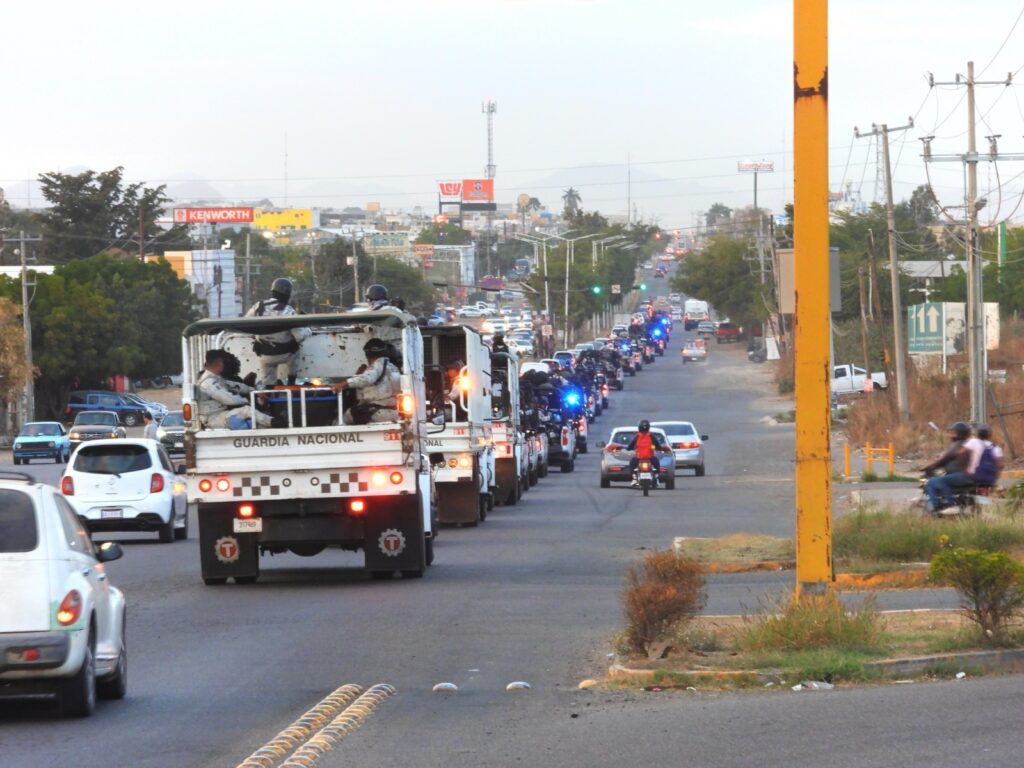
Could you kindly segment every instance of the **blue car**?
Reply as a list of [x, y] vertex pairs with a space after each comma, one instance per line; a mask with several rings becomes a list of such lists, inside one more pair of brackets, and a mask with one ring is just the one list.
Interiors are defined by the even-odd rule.
[[33, 458], [47, 458], [54, 459], [56, 463], [67, 463], [71, 450], [68, 433], [62, 424], [58, 422], [31, 422], [24, 425], [15, 440], [13, 448], [13, 458], [15, 464], [27, 464]]

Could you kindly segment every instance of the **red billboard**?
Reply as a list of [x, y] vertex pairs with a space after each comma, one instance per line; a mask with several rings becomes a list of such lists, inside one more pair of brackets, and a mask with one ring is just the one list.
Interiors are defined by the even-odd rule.
[[200, 224], [204, 223], [219, 224], [253, 223], [254, 208], [250, 207], [200, 207], [198, 208], [175, 208], [173, 212], [173, 221], [177, 224]]
[[449, 202], [456, 203], [462, 200], [462, 193], [463, 183], [459, 181], [440, 181], [438, 184], [438, 191], [440, 202]]
[[494, 179], [466, 179], [462, 181], [462, 201], [466, 203], [489, 203], [494, 201]]

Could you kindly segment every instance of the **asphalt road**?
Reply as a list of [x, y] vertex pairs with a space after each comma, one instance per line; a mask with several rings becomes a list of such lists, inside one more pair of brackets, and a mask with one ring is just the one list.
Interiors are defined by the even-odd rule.
[[[110, 566], [111, 580], [129, 595], [130, 695], [122, 702], [104, 702], [90, 721], [63, 721], [43, 705], [0, 705], [0, 767], [234, 766], [341, 684], [391, 683], [399, 691], [319, 765], [400, 766], [618, 766], [651, 763], [728, 766], [777, 765], [810, 761], [827, 766], [1017, 764], [1024, 677], [799, 694], [783, 691], [737, 695], [576, 691], [579, 680], [601, 674], [620, 622], [618, 596], [625, 569], [648, 549], [668, 547], [675, 535], [710, 536], [741, 530], [789, 535], [792, 530], [792, 427], [762, 425], [760, 418], [783, 407], [755, 385], [766, 369], [747, 363], [742, 346], [716, 350], [707, 364], [680, 366], [678, 332], [668, 355], [628, 382], [591, 434], [594, 443], [616, 426], [648, 418], [689, 418], [712, 437], [707, 445], [708, 477], [679, 476], [675, 492], [657, 491], [648, 498], [623, 486], [599, 490], [596, 451], [579, 458], [575, 474], [553, 473], [513, 508], [498, 508], [480, 528], [444, 530], [438, 543], [436, 564], [422, 581], [371, 582], [353, 567], [358, 558], [343, 553], [264, 559], [258, 585], [205, 588], [199, 578], [196, 540], [160, 546], [153, 536], [126, 536], [126, 557]], [[792, 574], [744, 574], [710, 579], [708, 613], [737, 612], [791, 586]], [[55, 482], [60, 466], [32, 465], [39, 479]], [[441, 680], [458, 684], [457, 696], [430, 693]], [[516, 680], [529, 681], [532, 690], [507, 694], [504, 686]], [[938, 591], [924, 599], [948, 604], [949, 595]]]

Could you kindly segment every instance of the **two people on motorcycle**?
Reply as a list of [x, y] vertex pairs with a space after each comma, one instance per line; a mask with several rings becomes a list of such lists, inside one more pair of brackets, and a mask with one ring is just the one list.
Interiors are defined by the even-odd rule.
[[[958, 505], [956, 495], [965, 488], [976, 486], [993, 486], [1002, 467], [1002, 450], [991, 441], [991, 428], [984, 424], [977, 426], [977, 437], [972, 437], [970, 426], [963, 422], [956, 422], [949, 429], [950, 446], [936, 459], [920, 469], [929, 477], [925, 487], [931, 513], [935, 513], [945, 508]], [[942, 470], [944, 474], [936, 475], [937, 470]]]
[[640, 421], [637, 432], [625, 449], [634, 453], [630, 463], [630, 468], [632, 475], [631, 487], [640, 488], [638, 469], [641, 459], [650, 461], [654, 485], [658, 482], [660, 471], [660, 464], [655, 453], [672, 451], [663, 434], [650, 432], [650, 422], [645, 419]]

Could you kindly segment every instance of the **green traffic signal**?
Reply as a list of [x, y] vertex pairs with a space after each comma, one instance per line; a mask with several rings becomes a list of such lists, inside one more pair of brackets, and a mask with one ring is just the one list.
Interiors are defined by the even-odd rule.
[[646, 283], [641, 283], [640, 286], [640, 290], [645, 291], [647, 290], [647, 286]]
[[601, 294], [602, 290], [601, 286], [595, 285], [592, 288], [592, 292], [595, 296]]

